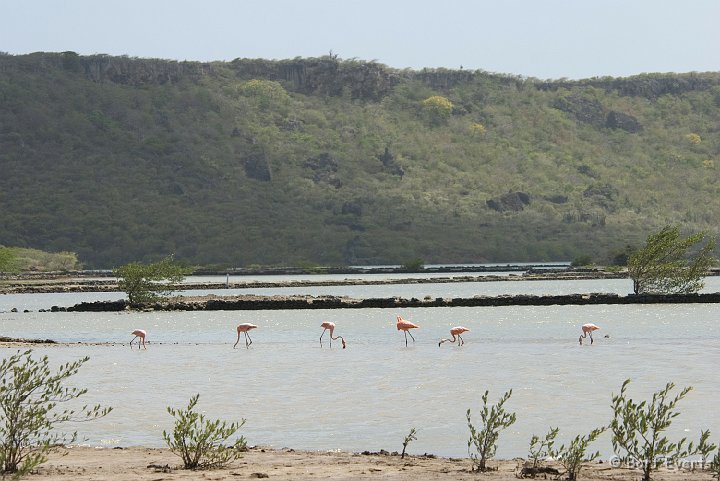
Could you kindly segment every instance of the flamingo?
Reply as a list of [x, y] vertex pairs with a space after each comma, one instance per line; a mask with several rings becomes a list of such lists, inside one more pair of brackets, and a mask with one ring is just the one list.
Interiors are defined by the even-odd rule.
[[323, 322], [321, 325], [324, 329], [320, 337], [320, 343], [322, 347], [322, 339], [324, 335], [325, 331], [329, 330], [330, 334], [330, 348], [332, 340], [340, 339], [344, 350], [346, 348], [346, 344], [342, 336], [333, 337], [333, 332], [336, 325], [332, 322]]
[[249, 330], [259, 327], [255, 325], [250, 323], [242, 323], [237, 326], [237, 340], [233, 347], [235, 349], [240, 339], [240, 334], [245, 333], [246, 347], [247, 349], [253, 343], [248, 333]]
[[589, 337], [591, 341], [591, 346], [593, 342], [592, 332], [596, 330], [600, 329], [600, 327], [592, 323], [588, 323], [583, 325], [582, 324], [581, 330], [582, 328], [582, 334], [579, 338], [579, 342], [581, 346], [583, 343], [583, 338]]
[[458, 326], [454, 327], [450, 330], [450, 334], [452, 335], [452, 339], [441, 339], [438, 345], [439, 347], [443, 343], [448, 341], [455, 342], [457, 337], [458, 346], [464, 345], [464, 341], [460, 335], [465, 332], [471, 331], [467, 328], [462, 326]]
[[397, 330], [402, 330], [405, 332], [405, 336], [406, 346], [408, 345], [407, 336], [409, 333], [414, 343], [415, 339], [409, 331], [409, 330], [414, 328], [418, 328], [420, 327], [411, 322], [402, 318], [399, 314], [397, 317]]
[[130, 342], [130, 346], [132, 350], [132, 343], [135, 339], [140, 338], [138, 342], [138, 349], [140, 349], [142, 343], [142, 347], [146, 349], [145, 343], [146, 331], [141, 329], [135, 329], [131, 334], [135, 336]]

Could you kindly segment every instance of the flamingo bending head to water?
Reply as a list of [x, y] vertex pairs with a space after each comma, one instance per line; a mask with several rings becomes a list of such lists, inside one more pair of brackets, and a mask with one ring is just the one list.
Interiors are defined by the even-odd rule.
[[454, 327], [450, 330], [450, 334], [452, 335], [452, 339], [441, 339], [438, 345], [439, 347], [443, 343], [449, 341], [453, 342], [453, 344], [457, 340], [458, 346], [464, 345], [464, 341], [461, 337], [461, 334], [465, 332], [471, 331], [467, 328], [462, 326], [458, 326]]
[[242, 323], [237, 326], [237, 340], [233, 347], [235, 349], [239, 342], [241, 333], [244, 333], [245, 337], [246, 345], [246, 349], [253, 343], [248, 333], [249, 330], [259, 327], [255, 325], [250, 323]]
[[135, 339], [139, 338], [138, 343], [138, 349], [140, 349], [142, 344], [142, 347], [146, 349], [145, 343], [146, 331], [141, 329], [137, 329], [132, 332], [132, 335], [136, 336], [130, 341], [130, 346], [132, 350], [132, 343]]
[[397, 318], [397, 330], [403, 330], [405, 334], [405, 338], [406, 346], [408, 345], [407, 336], [409, 333], [414, 343], [415, 339], [409, 331], [414, 328], [420, 328], [416, 324], [404, 319], [398, 315]]
[[583, 343], [583, 339], [589, 336], [592, 346], [593, 342], [592, 332], [601, 328], [593, 323], [588, 323], [581, 326], [582, 331], [582, 335], [578, 339], [581, 346]]
[[329, 331], [330, 341], [330, 348], [331, 346], [332, 340], [340, 339], [344, 350], [346, 347], [346, 343], [342, 336], [333, 337], [333, 332], [336, 325], [332, 322], [327, 321], [320, 324], [324, 329], [320, 337], [320, 344], [322, 348], [322, 339], [326, 331]]

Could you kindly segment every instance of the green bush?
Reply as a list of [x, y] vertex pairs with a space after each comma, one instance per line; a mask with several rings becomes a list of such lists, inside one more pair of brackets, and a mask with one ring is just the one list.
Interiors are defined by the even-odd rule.
[[242, 452], [246, 450], [246, 441], [243, 436], [237, 437], [232, 444], [225, 446], [226, 441], [231, 437], [245, 424], [246, 420], [228, 423], [220, 420], [209, 420], [194, 410], [199, 398], [199, 394], [192, 396], [186, 409], [179, 409], [167, 408], [168, 413], [175, 418], [174, 431], [170, 434], [163, 430], [163, 438], [172, 452], [182, 458], [185, 469], [209, 469], [223, 467], [240, 457]]
[[559, 431], [559, 428], [551, 428], [549, 432], [546, 435], [544, 439], [540, 439], [537, 435], [533, 435], [530, 442], [529, 453], [528, 458], [532, 460], [533, 464], [532, 465], [533, 468], [537, 467], [539, 458], [543, 458], [548, 456], [550, 451], [553, 447], [554, 441]]
[[648, 236], [645, 247], [634, 252], [628, 259], [628, 274], [633, 282], [633, 290], [635, 294], [697, 293], [704, 285], [703, 279], [707, 274], [709, 269], [716, 261], [712, 254], [716, 245], [715, 239], [710, 237], [694, 256], [688, 257], [687, 252], [702, 241], [707, 236], [703, 231], [681, 240], [678, 226], [667, 226], [657, 232]]
[[[504, 407], [505, 402], [511, 397], [512, 389], [502, 396], [497, 404], [488, 406], [488, 399], [489, 391], [486, 390], [482, 398], [483, 405], [480, 412], [481, 424], [478, 429], [472, 424], [471, 417], [471, 409], [467, 410], [466, 416], [470, 433], [470, 438], [468, 441], [468, 452], [472, 462], [472, 471], [484, 472], [489, 470], [486, 463], [490, 459], [494, 456], [497, 448], [497, 442], [500, 432], [515, 423], [516, 419], [516, 414], [507, 412]], [[471, 451], [473, 447], [475, 451]]]
[[107, 415], [113, 408], [102, 408], [99, 404], [90, 408], [86, 405], [76, 410], [61, 407], [87, 393], [87, 389], [72, 388], [63, 386], [67, 379], [74, 375], [89, 358], [87, 357], [61, 365], [55, 373], [51, 372], [47, 355], [39, 359], [32, 358], [32, 351], [28, 350], [7, 357], [0, 364], [0, 375], [2, 379], [0, 386], [0, 468], [2, 474], [24, 475], [47, 460], [47, 456], [61, 445], [75, 442], [78, 438], [77, 432], [69, 433], [57, 432], [62, 423], [93, 420]]
[[584, 462], [591, 462], [601, 456], [598, 451], [587, 456], [587, 449], [590, 443], [591, 443], [608, 428], [602, 427], [593, 430], [588, 434], [584, 436], [578, 435], [566, 446], [563, 444], [557, 449], [550, 447], [548, 451], [549, 456], [557, 460], [565, 469], [568, 476], [568, 480], [573, 481], [579, 479], [579, 474]]
[[718, 448], [711, 463], [710, 468], [712, 475], [716, 480], [720, 481], [720, 448]]
[[612, 442], [614, 450], [624, 464], [641, 468], [643, 472], [643, 481], [650, 481], [652, 471], [665, 461], [674, 462], [695, 452], [690, 445], [688, 450], [685, 447], [686, 437], [676, 443], [670, 441], [663, 433], [672, 425], [672, 420], [680, 414], [676, 407], [677, 403], [691, 391], [693, 387], [687, 387], [674, 397], [669, 396], [674, 387], [674, 383], [667, 383], [664, 389], [654, 393], [650, 402], [644, 401], [637, 403], [628, 397], [626, 390], [631, 380], [627, 379], [623, 384], [620, 393], [612, 397], [612, 406], [614, 417], [610, 425], [613, 437]]
[[701, 458], [701, 469], [704, 470], [707, 465], [707, 461], [712, 453], [718, 446], [713, 443], [709, 443], [708, 441], [710, 437], [710, 430], [705, 430], [701, 432], [700, 440], [695, 448], [691, 442], [687, 450], [695, 454], [699, 454]]
[[121, 278], [117, 286], [126, 293], [131, 304], [155, 301], [168, 295], [180, 285], [185, 277], [191, 270], [185, 265], [175, 262], [172, 256], [168, 256], [160, 261], [149, 264], [145, 264], [138, 262], [129, 263], [118, 268], [113, 271], [114, 275]]

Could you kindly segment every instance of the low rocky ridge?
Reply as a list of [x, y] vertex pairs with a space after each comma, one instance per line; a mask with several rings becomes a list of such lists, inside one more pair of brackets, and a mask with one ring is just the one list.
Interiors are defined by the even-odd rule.
[[326, 296], [209, 296], [191, 298], [177, 297], [160, 302], [132, 305], [125, 300], [111, 301], [83, 302], [70, 307], [52, 306], [51, 312], [113, 312], [133, 309], [148, 311], [206, 311], [229, 310], [281, 310], [304, 309], [394, 308], [445, 307], [478, 307], [522, 305], [533, 306], [556, 305], [623, 304], [655, 304], [716, 303], [720, 302], [720, 293], [695, 294], [633, 295], [622, 296], [611, 293], [590, 293], [586, 294], [554, 295], [545, 296], [527, 295], [477, 296], [469, 298], [431, 298], [427, 297], [423, 299], [394, 297], [357, 299], [348, 297]]

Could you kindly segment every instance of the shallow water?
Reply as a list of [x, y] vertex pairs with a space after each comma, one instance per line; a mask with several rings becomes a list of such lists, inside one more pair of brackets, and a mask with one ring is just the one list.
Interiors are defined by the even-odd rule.
[[[418, 438], [408, 449], [414, 453], [428, 452], [446, 456], [467, 456], [468, 430], [464, 412], [470, 407], [477, 418], [482, 393], [489, 388], [491, 401], [512, 387], [514, 393], [506, 406], [518, 413], [518, 422], [500, 437], [498, 457], [525, 456], [531, 434], [544, 434], [550, 426], [560, 426], [562, 441], [610, 421], [611, 393], [618, 392], [624, 379], [631, 378], [630, 392], [637, 401], [670, 382], [695, 388], [679, 406], [683, 414], [676, 419], [671, 432], [696, 438], [702, 428], [720, 432], [720, 416], [715, 408], [720, 397], [717, 363], [720, 358], [720, 305], [536, 306], [496, 307], [285, 311], [114, 313], [0, 313], [0, 333], [14, 337], [52, 338], [59, 341], [118, 343], [101, 345], [44, 346], [34, 350], [58, 363], [88, 355], [91, 359], [74, 380], [90, 389], [85, 402], [99, 402], [116, 408], [107, 418], [76, 427], [94, 445], [163, 445], [162, 431], [173, 426], [165, 406], [183, 407], [193, 393], [201, 393], [199, 407], [212, 417], [248, 420], [242, 431], [250, 443], [302, 449], [399, 450], [405, 435], [415, 426]], [[337, 323], [336, 333], [345, 336], [349, 348], [341, 350], [339, 341], [319, 347], [320, 323], [327, 320]], [[251, 332], [254, 345], [233, 350], [236, 324], [249, 321], [260, 326]], [[406, 347], [403, 334], [394, 328], [397, 313], [422, 326], [413, 333], [417, 341]], [[436, 343], [458, 324], [471, 328], [463, 347]], [[591, 321], [601, 326], [593, 346], [578, 346], [579, 325]], [[131, 351], [127, 344], [135, 327], [148, 330], [148, 350]], [[606, 458], [612, 451], [607, 433], [596, 444]], [[0, 311], [8, 306], [0, 295]]]
[[[264, 295], [331, 295], [358, 298], [383, 297], [423, 298], [427, 296], [448, 298], [482, 296], [517, 295], [521, 294], [536, 295], [557, 295], [581, 293], [614, 293], [620, 295], [628, 295], [632, 289], [631, 281], [627, 279], [587, 279], [589, 280], [509, 281], [430, 283], [371, 285], [326, 286], [314, 286], [274, 288], [212, 289], [205, 289], [181, 291], [176, 294], [195, 296], [208, 294], [223, 295], [241, 295], [245, 294]], [[68, 307], [81, 302], [90, 302], [104, 300], [116, 300], [126, 298], [123, 292], [88, 292], [84, 293], [14, 294], [0, 295], [0, 313], [7, 312], [14, 308], [20, 310], [31, 310], [48, 309], [53, 306]], [[720, 292], [720, 276], [705, 278], [705, 286], [701, 292]], [[267, 282], [279, 282], [286, 276], [265, 276]], [[208, 278], [206, 282], [214, 282]]]

